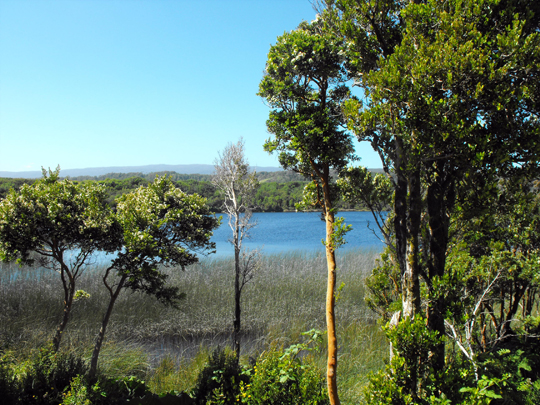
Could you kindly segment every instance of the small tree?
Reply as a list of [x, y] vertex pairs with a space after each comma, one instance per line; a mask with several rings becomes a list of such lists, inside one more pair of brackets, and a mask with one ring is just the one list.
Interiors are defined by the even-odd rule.
[[59, 167], [54, 171], [43, 171], [43, 178], [32, 185], [23, 185], [19, 191], [11, 190], [7, 197], [0, 202], [0, 258], [3, 262], [16, 260], [21, 264], [31, 265], [35, 262], [44, 267], [57, 272], [61, 280], [64, 294], [63, 303], [63, 314], [53, 339], [54, 350], [59, 349], [63, 332], [68, 322], [76, 293], [76, 283], [86, 268], [91, 262], [92, 254], [98, 251], [113, 252], [119, 248], [119, 229], [111, 211], [106, 202], [106, 193], [104, 187], [94, 183], [75, 183], [69, 180], [59, 180]]
[[244, 287], [251, 279], [254, 271], [258, 265], [259, 257], [259, 251], [249, 251], [243, 248], [242, 243], [245, 238], [249, 236], [249, 230], [257, 224], [252, 221], [252, 206], [256, 191], [259, 185], [255, 172], [250, 173], [248, 163], [244, 153], [244, 142], [241, 138], [236, 144], [229, 144], [215, 161], [215, 169], [212, 182], [224, 198], [223, 208], [228, 215], [228, 223], [232, 231], [232, 237], [230, 241], [234, 247], [235, 269], [235, 279], [234, 283], [235, 295], [235, 308], [233, 326], [233, 335], [235, 351], [238, 359], [240, 354], [241, 306], [241, 294]]
[[170, 179], [162, 176], [146, 187], [140, 187], [136, 190], [119, 198], [116, 217], [122, 231], [121, 246], [116, 257], [105, 271], [103, 281], [110, 295], [108, 307], [102, 321], [102, 325], [97, 337], [91, 360], [90, 375], [94, 376], [97, 370], [98, 359], [108, 323], [116, 300], [123, 289], [130, 289], [152, 295], [165, 304], [173, 305], [182, 297], [177, 288], [166, 285], [167, 276], [163, 271], [164, 267], [176, 266], [185, 267], [198, 261], [197, 252], [205, 252], [216, 247], [210, 240], [213, 231], [219, 224], [219, 220], [210, 213], [205, 199], [197, 195], [188, 195], [176, 188]]
[[268, 131], [276, 137], [265, 142], [265, 150], [270, 152], [279, 151], [279, 161], [284, 168], [298, 172], [313, 180], [306, 189], [308, 195], [317, 207], [321, 209], [326, 225], [326, 252], [328, 272], [326, 303], [326, 316], [328, 335], [328, 359], [327, 376], [329, 397], [332, 405], [339, 404], [337, 388], [337, 342], [335, 322], [336, 249], [342, 241], [341, 237], [345, 229], [340, 221], [335, 219], [335, 200], [337, 196], [331, 181], [330, 169], [341, 171], [354, 156], [351, 136], [345, 131], [344, 118], [341, 112], [342, 103], [349, 98], [349, 91], [345, 85], [347, 81], [341, 41], [323, 31], [320, 19], [311, 24], [302, 23], [298, 29], [277, 38], [277, 42], [269, 51], [265, 75], [259, 86], [259, 95], [265, 98], [272, 110], [267, 125]]

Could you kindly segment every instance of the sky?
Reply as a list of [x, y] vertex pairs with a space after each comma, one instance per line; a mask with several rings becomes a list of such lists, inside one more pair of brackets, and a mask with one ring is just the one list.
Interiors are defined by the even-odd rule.
[[[59, 165], [63, 169], [164, 164], [213, 164], [220, 150], [243, 137], [250, 165], [279, 167], [277, 156], [264, 152], [262, 144], [270, 137], [265, 124], [270, 110], [256, 94], [262, 77], [269, 48], [283, 32], [295, 29], [300, 22], [313, 20], [317, 14], [308, 0], [0, 0], [0, 171], [34, 171]], [[357, 154], [362, 158], [360, 164], [372, 168], [381, 167], [380, 161], [368, 143], [356, 144]]]

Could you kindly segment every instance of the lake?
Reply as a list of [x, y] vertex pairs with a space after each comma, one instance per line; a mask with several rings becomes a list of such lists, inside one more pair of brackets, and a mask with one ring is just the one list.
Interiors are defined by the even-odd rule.
[[[324, 247], [320, 241], [325, 238], [325, 223], [321, 219], [321, 214], [316, 212], [282, 212], [278, 213], [253, 213], [253, 220], [257, 221], [257, 226], [251, 229], [251, 238], [244, 241], [244, 246], [250, 249], [261, 248], [264, 254], [298, 251], [311, 252], [324, 251]], [[382, 250], [384, 245], [379, 238], [380, 231], [374, 232], [376, 225], [371, 212], [346, 211], [337, 214], [345, 218], [345, 223], [352, 225], [352, 229], [345, 237], [347, 243], [341, 249], [355, 249], [360, 248]], [[217, 250], [216, 255], [220, 257], [234, 255], [234, 250], [228, 240], [233, 235], [227, 221], [227, 216], [223, 215], [222, 225], [215, 232], [212, 241], [216, 243]]]
[[[243, 245], [250, 249], [261, 248], [263, 254], [285, 253], [299, 251], [311, 253], [324, 252], [324, 247], [320, 240], [325, 239], [325, 223], [321, 219], [321, 214], [316, 212], [283, 212], [279, 213], [253, 213], [253, 219], [259, 224], [251, 230], [251, 238], [244, 241]], [[372, 214], [368, 212], [360, 212], [348, 211], [339, 213], [338, 216], [344, 216], [346, 224], [352, 224], [352, 230], [344, 236], [347, 242], [340, 250], [357, 249], [382, 250], [384, 245], [379, 238], [380, 234], [373, 231], [376, 227]], [[208, 256], [212, 258], [221, 258], [232, 257], [234, 253], [233, 247], [227, 240], [233, 235], [227, 221], [227, 216], [223, 215], [222, 225], [213, 233], [212, 241], [216, 243], [216, 254]], [[94, 263], [108, 263], [113, 256], [102, 253], [98, 253], [93, 256]], [[7, 264], [0, 263], [0, 270], [15, 267], [15, 263]], [[15, 271], [11, 276], [17, 277], [18, 272]]]

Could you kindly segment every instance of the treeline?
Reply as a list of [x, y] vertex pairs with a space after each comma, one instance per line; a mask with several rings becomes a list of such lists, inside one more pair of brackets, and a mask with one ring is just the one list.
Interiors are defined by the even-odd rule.
[[[152, 182], [156, 176], [161, 176], [165, 175], [170, 176], [173, 181], [185, 181], [189, 180], [204, 181], [210, 181], [212, 176], [207, 174], [185, 174], [169, 171], [161, 171], [159, 172], [153, 172], [145, 174], [141, 172], [117, 173], [110, 173], [98, 176], [86, 176], [68, 177], [72, 180], [78, 181], [91, 180], [99, 181], [109, 179], [123, 180], [134, 177], [137, 177], [145, 179]], [[282, 182], [305, 181], [305, 178], [301, 175], [292, 171], [281, 171], [268, 172], [268, 171], [257, 172], [257, 176], [260, 182]], [[375, 169], [375, 171], [379, 171], [379, 169]]]
[[[100, 176], [81, 176], [69, 178], [78, 182], [96, 182], [105, 185], [108, 195], [108, 203], [113, 207], [116, 198], [152, 181], [158, 176], [169, 175], [175, 185], [188, 194], [198, 194], [206, 198], [209, 206], [214, 212], [220, 212], [223, 200], [211, 182], [211, 176], [199, 174], [181, 174], [174, 172], [160, 172], [147, 174], [139, 173], [112, 173]], [[257, 173], [260, 184], [256, 194], [254, 212], [271, 212], [294, 211], [296, 203], [302, 200], [303, 190], [308, 181], [295, 172], [280, 171], [278, 172], [263, 172]], [[11, 188], [17, 190], [24, 184], [32, 184], [36, 179], [22, 179], [0, 178], [0, 198], [4, 199]], [[364, 210], [367, 208], [361, 204], [353, 204], [342, 201], [338, 205], [339, 209]]]

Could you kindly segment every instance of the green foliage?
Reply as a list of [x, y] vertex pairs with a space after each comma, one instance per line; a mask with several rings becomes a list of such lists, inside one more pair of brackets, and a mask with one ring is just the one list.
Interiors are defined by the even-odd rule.
[[[251, 405], [292, 404], [308, 404], [317, 405], [328, 404], [328, 395], [326, 391], [324, 376], [310, 361], [308, 357], [299, 358], [300, 353], [309, 349], [309, 343], [291, 345], [287, 350], [271, 350], [262, 354], [257, 360], [254, 366], [245, 372], [250, 376], [249, 384], [242, 383], [239, 398], [242, 403]], [[318, 340], [318, 332], [314, 331], [313, 337]]]
[[21, 263], [33, 264], [34, 259], [29, 252], [36, 252], [46, 258], [50, 257], [59, 265], [64, 262], [63, 254], [65, 250], [81, 250], [76, 259], [76, 265], [81, 266], [90, 254], [97, 250], [112, 252], [118, 247], [118, 231], [110, 210], [105, 203], [106, 196], [104, 187], [91, 183], [77, 184], [67, 180], [59, 180], [59, 170], [45, 174], [42, 179], [31, 185], [23, 185], [19, 191], [11, 190], [8, 196], [0, 202], [0, 259], [7, 261], [17, 260]]
[[19, 382], [17, 378], [18, 377], [14, 369], [13, 360], [9, 358], [9, 356], [4, 353], [0, 352], [0, 396], [6, 405], [16, 404], [19, 396], [20, 392]]
[[337, 181], [343, 200], [356, 203], [360, 201], [374, 213], [379, 213], [390, 209], [394, 192], [391, 181], [387, 175], [379, 173], [373, 173], [364, 167], [349, 167], [341, 172]]
[[162, 302], [173, 304], [181, 297], [178, 293], [178, 288], [165, 286], [166, 275], [158, 267], [174, 266], [184, 267], [197, 262], [198, 258], [194, 252], [210, 250], [215, 248], [215, 243], [209, 241], [213, 231], [219, 225], [219, 220], [209, 212], [205, 199], [197, 195], [188, 195], [176, 188], [170, 179], [162, 177], [149, 184], [121, 197], [118, 202], [117, 217], [123, 232], [123, 249], [112, 263], [112, 268], [116, 269], [119, 275], [127, 278], [124, 287], [154, 295]]
[[365, 284], [367, 291], [365, 298], [367, 305], [381, 317], [380, 319], [383, 324], [387, 323], [395, 312], [401, 310], [401, 276], [399, 267], [395, 262], [388, 246], [377, 260], [377, 264], [370, 275], [365, 280]]
[[6, 197], [11, 189], [17, 190], [24, 184], [30, 184], [34, 183], [34, 179], [26, 179], [0, 178], [0, 200]]
[[0, 260], [6, 262], [15, 260], [20, 264], [32, 265], [37, 258], [41, 266], [56, 271], [62, 283], [63, 291], [63, 316], [53, 340], [56, 351], [59, 347], [63, 331], [67, 324], [76, 292], [76, 284], [96, 251], [113, 252], [120, 248], [121, 231], [111, 209], [107, 206], [105, 188], [96, 184], [77, 184], [67, 180], [59, 180], [59, 167], [55, 172], [43, 170], [43, 178], [31, 185], [23, 185], [19, 191], [11, 190], [8, 196], [0, 202]]
[[83, 376], [79, 375], [72, 379], [69, 387], [65, 393], [63, 400], [62, 405], [91, 405], [89, 397], [88, 389], [84, 381]]
[[275, 135], [275, 139], [266, 141], [265, 150], [279, 152], [279, 161], [284, 168], [293, 170], [308, 176], [319, 176], [315, 171], [323, 172], [325, 167], [333, 167], [339, 170], [354, 156], [350, 137], [343, 131], [338, 130], [344, 125], [339, 110], [343, 100], [349, 97], [349, 92], [343, 84], [346, 80], [339, 40], [327, 35], [321, 35], [321, 26], [316, 23], [310, 24], [304, 23], [296, 30], [278, 37], [276, 44], [270, 48], [264, 79], [260, 83], [258, 95], [265, 98], [272, 109], [267, 125], [269, 132]]
[[212, 353], [208, 360], [207, 364], [200, 373], [192, 394], [197, 404], [205, 405], [208, 404], [234, 404], [240, 391], [241, 384], [250, 380], [247, 376], [242, 374], [242, 370], [235, 353], [226, 351], [220, 348], [216, 348]]
[[64, 389], [69, 386], [71, 381], [75, 376], [85, 374], [88, 368], [84, 360], [79, 356], [71, 352], [57, 352], [49, 348], [42, 348], [27, 361], [16, 368], [12, 373], [10, 382], [17, 393], [16, 397], [12, 396], [14, 400], [13, 404], [26, 404], [55, 405], [62, 402]]

